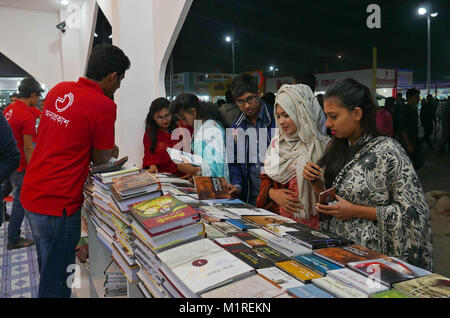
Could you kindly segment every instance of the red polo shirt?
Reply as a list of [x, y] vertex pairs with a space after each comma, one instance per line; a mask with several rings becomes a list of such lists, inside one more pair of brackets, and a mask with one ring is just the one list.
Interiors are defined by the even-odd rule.
[[63, 82], [54, 87], [47, 95], [40, 122], [36, 146], [29, 166], [25, 175], [21, 193], [21, 202], [24, 208], [30, 212], [47, 215], [62, 216], [64, 208], [69, 217], [80, 209], [84, 199], [82, 189], [89, 172], [89, 166], [92, 148], [103, 150], [112, 149], [114, 145], [114, 126], [116, 118], [116, 104], [104, 94], [100, 86], [95, 83], [84, 78], [80, 78], [78, 82]]
[[[35, 116], [36, 120], [37, 121], [40, 117], [41, 116], [41, 112], [38, 108], [30, 106], [29, 105], [29, 109], [31, 113]], [[33, 143], [36, 143], [36, 134], [33, 138]], [[36, 133], [37, 135], [37, 132]]]
[[19, 100], [11, 104], [4, 110], [4, 114], [10, 125], [17, 143], [17, 146], [21, 154], [21, 158], [19, 166], [17, 171], [23, 171], [27, 166], [27, 164], [24, 153], [24, 140], [23, 135], [29, 135], [35, 137], [36, 133], [35, 125], [36, 121], [35, 117], [30, 110], [28, 105]]

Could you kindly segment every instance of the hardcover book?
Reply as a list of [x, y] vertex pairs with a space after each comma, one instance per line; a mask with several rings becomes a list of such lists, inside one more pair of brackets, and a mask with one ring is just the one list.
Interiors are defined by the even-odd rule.
[[368, 298], [367, 294], [352, 287], [331, 277], [326, 276], [328, 277], [324, 277], [312, 280], [312, 283], [322, 289], [329, 293], [338, 298]]
[[311, 254], [312, 250], [307, 248], [303, 245], [297, 244], [290, 240], [283, 238], [281, 238], [265, 230], [261, 229], [249, 229], [248, 232], [263, 240], [267, 242], [267, 245], [284, 254], [290, 257], [292, 257], [300, 255]]
[[212, 226], [223, 233], [228, 236], [230, 236], [236, 233], [240, 232], [240, 230], [226, 222], [215, 222], [210, 225]]
[[380, 283], [375, 281], [356, 272], [348, 268], [340, 268], [342, 269], [332, 270], [327, 273], [328, 277], [332, 277], [346, 284], [354, 287], [367, 294], [367, 295], [371, 295], [377, 293], [388, 290], [389, 288]]
[[355, 244], [349, 246], [335, 247], [326, 248], [315, 250], [313, 253], [338, 265], [344, 267], [350, 262], [354, 262], [387, 257], [387, 256], [359, 245]]
[[327, 272], [331, 270], [340, 269], [341, 267], [317, 256], [312, 254], [308, 254], [310, 255], [300, 255], [295, 257], [296, 262], [297, 261], [306, 267], [318, 273], [323, 276], [324, 276], [328, 273]]
[[235, 227], [241, 231], [246, 231], [249, 229], [253, 229], [257, 228], [257, 227], [253, 225], [242, 221], [243, 220], [235, 219], [226, 219], [225, 221]]
[[353, 262], [348, 264], [349, 268], [358, 272], [372, 279], [389, 287], [393, 284], [431, 274], [430, 272], [407, 263], [394, 257], [388, 257], [386, 258], [376, 259], [358, 262]]
[[253, 251], [272, 262], [272, 263], [276, 263], [290, 260], [290, 258], [284, 254], [274, 249], [269, 246], [254, 246]]
[[376, 293], [370, 296], [370, 298], [410, 298], [409, 296], [403, 293], [402, 293], [395, 289], [388, 289], [388, 290], [378, 293]]
[[153, 235], [172, 229], [199, 221], [200, 215], [198, 211], [170, 195], [165, 195], [157, 198], [130, 205], [130, 210], [133, 216]]
[[286, 227], [284, 225], [297, 223], [291, 219], [279, 215], [263, 216], [259, 216], [252, 215], [248, 216], [241, 216], [244, 221], [250, 222], [264, 228], [277, 235], [282, 236], [286, 234], [285, 231], [286, 229], [291, 230], [291, 229]]
[[194, 176], [194, 182], [197, 192], [199, 200], [214, 199], [227, 199], [232, 198], [228, 192], [228, 186], [226, 180], [226, 178], [222, 177], [214, 177], [198, 176]]
[[412, 297], [421, 298], [450, 298], [450, 279], [444, 276], [436, 274], [429, 275], [414, 279], [394, 284], [393, 287], [399, 291], [408, 295]]
[[222, 247], [236, 257], [255, 269], [259, 269], [263, 268], [272, 267], [273, 263], [262, 257], [253, 251], [247, 246], [241, 243], [240, 244], [236, 244], [222, 245]]
[[116, 192], [122, 196], [132, 195], [133, 194], [154, 191], [161, 189], [161, 185], [158, 179], [157, 179], [145, 170], [143, 170], [136, 174], [129, 175], [113, 179], [113, 183], [112, 187], [114, 188]]
[[322, 231], [316, 230], [305, 225], [300, 223], [285, 224], [286, 227], [294, 229], [294, 231], [290, 231], [286, 233], [285, 237], [305, 246], [312, 249], [316, 249], [335, 246], [339, 246], [346, 245], [354, 243], [346, 238], [343, 238], [331, 233], [326, 233]]
[[298, 298], [335, 298], [335, 297], [319, 288], [312, 284], [308, 284], [303, 286], [291, 288], [288, 289], [288, 292], [292, 295]]
[[248, 245], [249, 247], [262, 246], [267, 244], [266, 242], [258, 238], [247, 232], [239, 232], [241, 233], [236, 233], [233, 235], [245, 243], [244, 244]]
[[253, 275], [240, 280], [236, 281], [218, 288], [212, 290], [201, 295], [202, 298], [234, 298], [232, 299], [240, 298], [272, 298], [281, 295], [284, 291], [281, 287], [275, 284], [263, 277], [259, 275]]
[[258, 269], [258, 274], [259, 274], [270, 280], [285, 289], [296, 287], [304, 286], [304, 284], [290, 275], [288, 274], [276, 267], [268, 267], [270, 268]]
[[322, 277], [321, 275], [316, 273], [312, 271], [295, 261], [291, 260], [292, 261], [288, 261], [277, 263], [275, 265], [297, 278], [304, 283], [308, 283], [313, 279]]

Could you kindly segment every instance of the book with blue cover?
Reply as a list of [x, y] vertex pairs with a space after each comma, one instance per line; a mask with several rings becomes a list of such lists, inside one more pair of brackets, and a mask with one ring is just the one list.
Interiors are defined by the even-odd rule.
[[309, 285], [299, 286], [301, 287], [288, 288], [288, 292], [298, 298], [335, 298], [335, 297], [312, 284], [307, 284]]
[[314, 271], [324, 276], [326, 275], [328, 271], [337, 269], [341, 269], [342, 267], [328, 261], [317, 256], [312, 254], [307, 254], [309, 255], [300, 255], [295, 257], [295, 260], [299, 261], [301, 264]]
[[225, 221], [235, 227], [241, 230], [242, 231], [246, 231], [249, 229], [256, 229], [257, 227], [248, 223], [243, 222], [242, 220], [236, 219], [226, 219]]

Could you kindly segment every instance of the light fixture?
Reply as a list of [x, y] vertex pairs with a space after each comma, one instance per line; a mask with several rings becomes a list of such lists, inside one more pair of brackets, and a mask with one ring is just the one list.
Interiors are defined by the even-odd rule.
[[273, 71], [274, 69], [274, 67], [272, 66], [270, 66], [270, 71]]
[[94, 37], [98, 37], [98, 34], [96, 33], [94, 33]]
[[425, 15], [427, 12], [428, 11], [424, 8], [422, 7], [418, 9], [418, 14], [421, 15]]
[[61, 0], [60, 3], [60, 4], [65, 6], [69, 4], [69, 0]]
[[231, 37], [230, 36], [226, 36], [225, 40], [227, 41], [225, 42], [230, 42], [231, 41]]
[[109, 39], [112, 39], [112, 33], [109, 37]]
[[433, 17], [433, 18], [438, 16], [438, 12], [433, 12], [435, 13], [431, 13], [430, 16]]

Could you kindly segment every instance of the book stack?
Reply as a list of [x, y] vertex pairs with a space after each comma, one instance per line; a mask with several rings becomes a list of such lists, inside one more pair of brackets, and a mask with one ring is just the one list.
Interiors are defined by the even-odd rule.
[[105, 290], [104, 297], [112, 297], [127, 296], [127, 279], [119, 269], [115, 266], [110, 266], [114, 264], [110, 264], [110, 265], [105, 271], [105, 277], [104, 288]]

